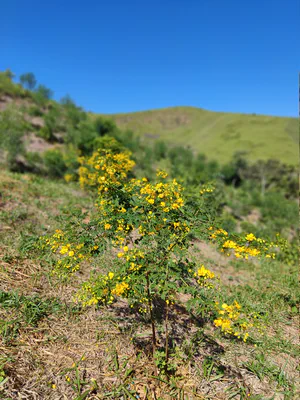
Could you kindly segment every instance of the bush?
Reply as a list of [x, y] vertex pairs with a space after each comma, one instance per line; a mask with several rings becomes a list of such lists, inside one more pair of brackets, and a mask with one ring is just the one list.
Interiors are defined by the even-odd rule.
[[94, 141], [97, 137], [97, 133], [92, 122], [87, 120], [82, 120], [84, 121], [80, 121], [77, 128], [70, 127], [67, 131], [66, 138], [66, 142], [74, 145], [84, 154], [90, 154], [94, 147]]
[[26, 152], [25, 154], [25, 158], [28, 164], [28, 169], [32, 172], [38, 174], [45, 174], [46, 171], [45, 171], [43, 163], [43, 159], [39, 153], [35, 152]]
[[53, 94], [53, 93], [50, 89], [43, 85], [39, 85], [34, 93], [33, 91], [32, 93], [32, 97], [35, 102], [39, 105], [43, 106], [52, 98]]
[[163, 141], [156, 141], [154, 145], [154, 158], [155, 156], [156, 160], [159, 160], [166, 157], [167, 155], [167, 146], [165, 142]]
[[27, 113], [31, 116], [43, 116], [43, 111], [37, 106], [34, 105], [32, 106], [27, 109]]
[[3, 149], [7, 151], [7, 161], [9, 169], [13, 171], [19, 171], [19, 166], [17, 160], [19, 156], [24, 154], [24, 147], [23, 143], [22, 138], [25, 132], [26, 125], [22, 115], [14, 106], [8, 106], [0, 115], [0, 145]]
[[52, 177], [57, 178], [62, 178], [64, 175], [67, 169], [65, 162], [63, 153], [58, 149], [50, 149], [52, 150], [47, 150], [44, 154], [44, 163], [47, 170], [47, 174]]
[[111, 134], [117, 129], [115, 124], [114, 121], [107, 119], [105, 119], [101, 117], [97, 117], [94, 122], [94, 126], [96, 133], [97, 131], [98, 136], [103, 136], [109, 134]]
[[65, 97], [61, 99], [62, 109], [63, 109], [65, 118], [69, 127], [73, 129], [78, 127], [78, 124], [82, 121], [86, 120], [87, 118], [87, 113], [83, 111], [80, 107], [77, 107], [73, 100], [68, 96], [65, 96]]
[[[83, 220], [84, 213], [77, 214], [76, 222], [68, 224], [65, 230], [58, 229], [53, 235], [41, 238], [41, 248], [48, 247], [53, 259], [53, 275], [64, 280], [80, 270], [82, 261], [89, 261], [93, 255], [101, 254], [107, 249], [115, 249], [111, 253], [114, 257], [109, 270], [105, 274], [95, 271], [90, 275], [90, 279], [84, 282], [74, 298], [84, 306], [107, 306], [121, 297], [126, 298], [131, 308], [137, 313], [146, 314], [151, 325], [152, 357], [157, 366], [165, 372], [170, 370], [168, 366], [169, 345], [172, 341], [174, 319], [169, 319], [170, 308], [178, 301], [178, 293], [188, 295], [189, 299], [186, 305], [187, 311], [198, 317], [209, 319], [225, 334], [246, 340], [249, 335], [248, 330], [253, 327], [252, 321], [241, 311], [241, 307], [236, 301], [230, 305], [225, 303], [219, 306], [220, 288], [216, 275], [203, 265], [197, 265], [190, 253], [192, 237], [217, 242], [224, 252], [234, 254], [236, 258], [263, 257], [271, 258], [275, 256], [271, 245], [251, 234], [239, 237], [213, 226], [214, 217], [211, 211], [211, 188], [207, 187], [190, 193], [189, 189], [185, 190], [176, 179], [169, 179], [165, 172], [157, 170], [156, 179], [150, 182], [145, 178], [139, 179], [131, 179], [130, 172], [135, 164], [128, 151], [118, 152], [107, 147], [94, 152], [91, 157], [80, 157], [79, 179], [81, 186], [90, 188], [98, 194], [94, 202], [96, 208], [87, 225]], [[160, 344], [157, 340], [157, 328], [165, 339], [164, 355], [157, 358], [157, 350], [161, 350]], [[164, 318], [164, 329], [160, 328]], [[89, 267], [86, 262], [85, 271]]]
[[18, 97], [18, 96], [22, 97], [26, 96], [27, 93], [25, 89], [20, 85], [14, 83], [9, 75], [5, 72], [0, 72], [0, 94], [5, 94], [14, 97]]

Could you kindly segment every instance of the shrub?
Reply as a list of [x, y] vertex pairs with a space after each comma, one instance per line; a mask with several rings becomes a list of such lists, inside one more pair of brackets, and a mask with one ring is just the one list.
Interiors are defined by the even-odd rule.
[[26, 152], [25, 154], [25, 158], [28, 164], [28, 169], [32, 172], [38, 174], [45, 174], [46, 172], [44, 168], [43, 159], [41, 155], [39, 153], [35, 152]]
[[63, 153], [58, 149], [49, 149], [51, 150], [47, 150], [44, 154], [44, 162], [48, 175], [55, 178], [62, 178], [64, 175], [67, 169], [65, 162]]
[[32, 97], [33, 99], [38, 105], [43, 106], [52, 98], [53, 94], [53, 93], [50, 89], [43, 85], [39, 85], [33, 93], [32, 91]]
[[213, 219], [209, 208], [205, 203], [213, 189], [208, 187], [195, 191], [185, 191], [176, 179], [169, 179], [165, 172], [158, 170], [155, 182], [151, 182], [146, 179], [130, 179], [130, 172], [135, 164], [128, 151], [118, 152], [105, 147], [93, 153], [91, 157], [81, 157], [79, 170], [80, 184], [97, 190], [96, 213], [87, 224], [80, 224], [78, 219], [65, 230], [58, 230], [50, 237], [41, 238], [43, 248], [48, 246], [57, 256], [54, 266], [53, 274], [65, 279], [80, 269], [81, 260], [87, 261], [95, 254], [99, 254], [109, 247], [115, 248], [115, 259], [113, 269], [104, 274], [93, 273], [89, 280], [84, 282], [76, 297], [84, 306], [99, 305], [110, 305], [117, 297], [125, 297], [133, 309], [149, 317], [152, 334], [152, 352], [154, 361], [157, 350], [157, 316], [165, 320], [165, 336], [164, 361], [158, 364], [168, 367], [170, 322], [168, 318], [170, 310], [178, 299], [177, 294], [181, 292], [190, 296], [186, 306], [189, 311], [211, 320], [225, 335], [233, 335], [246, 341], [252, 324], [242, 312], [241, 306], [236, 302], [219, 306], [216, 301], [218, 281], [214, 273], [202, 265], [198, 265], [191, 259], [189, 252], [192, 237], [212, 240], [218, 243], [224, 253], [233, 254], [238, 258], [261, 257], [274, 257], [272, 245], [250, 233], [243, 236], [230, 235], [226, 230], [210, 226]]
[[24, 147], [23, 143], [22, 138], [25, 132], [26, 125], [22, 115], [18, 109], [13, 106], [8, 106], [0, 115], [0, 146], [7, 151], [7, 161], [9, 169], [13, 171], [19, 171], [19, 165], [17, 160], [19, 156], [24, 154]]
[[41, 108], [35, 105], [32, 106], [27, 109], [28, 114], [32, 116], [43, 116], [44, 112], [40, 109]]
[[107, 119], [105, 119], [101, 117], [97, 117], [94, 121], [94, 126], [96, 133], [97, 131], [98, 136], [103, 136], [108, 134], [112, 134], [117, 128], [116, 129], [116, 125], [113, 120]]
[[156, 141], [154, 145], [154, 150], [153, 148], [154, 154], [154, 158], [155, 156], [156, 160], [159, 160], [166, 157], [167, 155], [167, 146], [165, 142], [161, 141]]
[[15, 97], [19, 96], [22, 97], [26, 96], [26, 90], [23, 89], [21, 85], [15, 84], [12, 80], [11, 75], [6, 73], [7, 72], [0, 72], [0, 94], [5, 94], [10, 96]]

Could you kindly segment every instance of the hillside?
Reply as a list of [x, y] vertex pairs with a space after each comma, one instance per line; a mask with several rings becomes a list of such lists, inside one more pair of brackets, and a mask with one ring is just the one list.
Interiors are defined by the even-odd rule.
[[153, 140], [162, 139], [172, 144], [190, 146], [193, 150], [205, 154], [208, 158], [217, 160], [221, 163], [229, 161], [234, 153], [238, 151], [248, 152], [247, 158], [251, 161], [274, 158], [289, 164], [296, 164], [299, 158], [298, 147], [298, 122], [296, 118], [291, 118], [218, 112], [213, 112], [198, 108], [188, 107], [173, 107], [169, 108], [131, 113], [110, 115], [120, 128], [131, 130], [146, 140]]

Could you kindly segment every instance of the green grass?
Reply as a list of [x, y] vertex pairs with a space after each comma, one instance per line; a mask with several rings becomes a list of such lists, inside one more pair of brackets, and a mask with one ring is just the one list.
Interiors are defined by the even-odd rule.
[[144, 140], [151, 140], [162, 139], [171, 144], [189, 146], [194, 150], [204, 154], [210, 159], [218, 160], [221, 164], [229, 161], [234, 153], [238, 151], [246, 151], [248, 159], [252, 161], [260, 159], [266, 160], [272, 158], [278, 159], [284, 163], [293, 164], [298, 163], [298, 122], [296, 118], [291, 118], [257, 115], [217, 112], [213, 112], [198, 108], [190, 107], [173, 107], [169, 108], [123, 114], [110, 115], [120, 128], [131, 129]]

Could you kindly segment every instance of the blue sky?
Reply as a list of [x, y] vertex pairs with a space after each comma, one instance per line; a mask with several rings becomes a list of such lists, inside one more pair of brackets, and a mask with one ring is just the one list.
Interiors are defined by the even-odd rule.
[[134, 111], [180, 105], [196, 106], [212, 110], [294, 116], [298, 116], [298, 75], [300, 67], [300, 51], [299, 47], [300, 31], [300, 4], [298, 0], [281, 1], [262, 0], [258, 1], [218, 0], [205, 1], [197, 0], [109, 0], [61, 1], [12, 0], [1, 3], [0, 24], [0, 70], [11, 68], [17, 75], [30, 71], [34, 72], [39, 82], [53, 89], [56, 100], [68, 93], [78, 104], [91, 111], [107, 113]]

